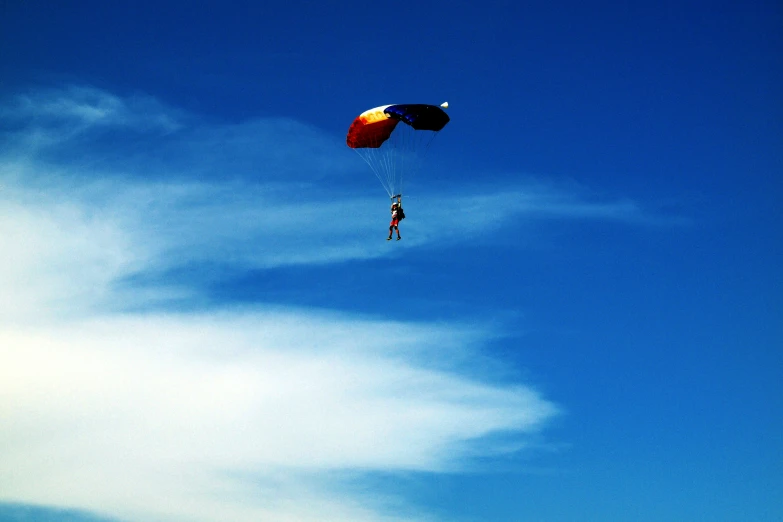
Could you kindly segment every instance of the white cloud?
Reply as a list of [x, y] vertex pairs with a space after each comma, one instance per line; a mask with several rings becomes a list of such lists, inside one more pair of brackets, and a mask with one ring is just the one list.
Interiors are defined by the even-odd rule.
[[113, 223], [72, 202], [39, 202], [33, 205], [6, 199], [7, 193], [0, 193], [0, 249], [3, 253], [0, 260], [0, 325], [12, 318], [31, 317], [70, 310], [82, 313], [78, 307], [96, 302], [110, 290], [110, 285], [115, 279], [135, 266], [142, 248], [131, 248], [127, 235]]
[[[318, 472], [333, 470], [442, 470], [452, 466], [485, 435], [501, 430], [536, 431], [554, 412], [554, 407], [531, 390], [496, 386], [417, 363], [415, 358], [395, 355], [394, 343], [377, 334], [393, 328], [409, 341], [408, 350], [426, 350], [439, 345], [459, 345], [458, 334], [446, 327], [399, 325], [303, 311], [254, 311], [243, 314], [94, 317], [86, 320], [3, 328], [0, 332], [0, 411], [3, 419], [0, 491], [9, 500], [76, 506], [126, 516], [171, 512], [195, 520], [256, 520], [265, 503], [255, 505], [247, 477], [269, 480], [302, 475], [315, 483], [316, 491], [296, 491], [298, 503], [316, 509], [308, 519], [303, 512], [291, 518], [316, 520], [334, 510], [336, 521], [343, 506], [320, 506]], [[283, 500], [298, 488], [284, 484], [274, 493]], [[231, 516], [197, 516], [199, 512], [219, 513], [224, 508]], [[228, 478], [232, 472], [247, 474], [245, 482]], [[241, 498], [242, 510], [231, 500]]]

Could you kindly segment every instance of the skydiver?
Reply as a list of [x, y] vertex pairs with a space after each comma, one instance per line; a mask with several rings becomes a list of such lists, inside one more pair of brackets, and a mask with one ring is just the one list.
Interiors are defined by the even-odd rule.
[[397, 241], [401, 240], [401, 236], [398, 227], [399, 221], [404, 218], [404, 212], [401, 205], [401, 195], [397, 195], [397, 201], [393, 201], [391, 208], [391, 220], [389, 230], [389, 235], [387, 241], [392, 239], [393, 231], [397, 231]]

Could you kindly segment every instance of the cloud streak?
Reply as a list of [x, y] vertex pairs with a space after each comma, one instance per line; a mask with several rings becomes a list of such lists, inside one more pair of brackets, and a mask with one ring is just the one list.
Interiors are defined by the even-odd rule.
[[[16, 96], [7, 101], [0, 110], [0, 116], [5, 122], [26, 126], [30, 125], [62, 129], [67, 127], [73, 130], [84, 131], [93, 128], [119, 127], [133, 130], [144, 131], [162, 130], [170, 132], [180, 129], [183, 125], [180, 120], [184, 115], [180, 112], [165, 106], [149, 96], [136, 95], [128, 97], [121, 97], [92, 87], [74, 85], [64, 88], [36, 89]], [[73, 137], [68, 132], [64, 137]]]

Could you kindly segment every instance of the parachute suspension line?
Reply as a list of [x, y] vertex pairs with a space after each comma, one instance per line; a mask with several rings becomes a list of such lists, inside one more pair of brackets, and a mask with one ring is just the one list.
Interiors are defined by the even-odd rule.
[[415, 131], [412, 127], [406, 125], [404, 128], [398, 130], [400, 152], [397, 156], [399, 159], [400, 164], [397, 170], [398, 174], [396, 179], [395, 194], [402, 194], [404, 191], [404, 183], [408, 177], [415, 175], [414, 168], [416, 165], [416, 159], [417, 142], [419, 139], [419, 131]]
[[395, 185], [395, 178], [398, 167], [396, 163], [397, 154], [393, 148], [388, 148], [385, 150], [386, 160], [387, 188], [390, 193], [390, 197], [394, 195]]
[[388, 194], [391, 198], [393, 188], [391, 187], [390, 178], [391, 167], [393, 155], [385, 147], [379, 147], [383, 142], [375, 140], [371, 147], [361, 148], [353, 148], [357, 153], [368, 165]]
[[385, 178], [382, 174], [378, 161], [371, 152], [374, 149], [363, 149], [355, 148], [354, 150], [368, 165], [390, 197], [393, 196], [387, 185]]
[[[391, 197], [391, 189], [389, 180], [389, 174], [391, 170], [392, 157], [386, 147], [380, 147], [376, 146], [376, 147], [366, 149], [368, 156], [372, 158], [376, 168], [376, 175], [384, 188]], [[376, 145], [380, 145], [378, 142]]]
[[413, 156], [415, 155], [416, 132], [412, 127], [406, 127], [403, 137], [404, 143], [404, 154], [402, 154], [402, 160], [404, 163], [400, 172], [400, 177], [399, 182], [398, 193], [402, 195], [404, 179], [414, 174], [411, 170], [415, 164]]
[[416, 131], [411, 128], [407, 128], [400, 132], [401, 151], [402, 153], [398, 155], [401, 165], [398, 170], [397, 183], [392, 192], [394, 194], [400, 194], [404, 192], [404, 183], [406, 179], [417, 176], [424, 163], [423, 161], [437, 133], [434, 131]]
[[408, 167], [408, 156], [410, 152], [410, 146], [409, 141], [411, 130], [409, 126], [401, 122], [398, 126], [397, 147], [399, 148], [399, 152], [395, 156], [398, 162], [395, 174], [395, 180], [394, 195], [402, 193], [402, 183]]
[[394, 193], [399, 165], [397, 160], [398, 154], [395, 150], [395, 148], [389, 148], [385, 150], [386, 160], [387, 187], [391, 194], [394, 195]]
[[417, 176], [423, 160], [438, 132], [416, 131], [406, 125], [398, 129], [383, 147], [354, 148], [355, 151], [368, 165], [387, 193], [390, 198], [397, 194], [403, 193], [406, 178]]
[[415, 175], [413, 169], [416, 163], [415, 159], [416, 151], [417, 132], [410, 127], [408, 127], [404, 136], [405, 146], [404, 160], [405, 162], [404, 169], [400, 174], [400, 189], [399, 193], [402, 193], [403, 189], [403, 180]]

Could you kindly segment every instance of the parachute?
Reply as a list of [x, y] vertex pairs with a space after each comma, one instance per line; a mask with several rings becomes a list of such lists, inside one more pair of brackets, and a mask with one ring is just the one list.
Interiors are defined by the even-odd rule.
[[448, 102], [439, 106], [420, 104], [405, 104], [380, 106], [366, 111], [359, 115], [349, 127], [346, 139], [346, 144], [360, 155], [380, 181], [390, 198], [402, 193], [404, 177], [414, 174], [420, 165], [435, 136], [450, 120], [443, 108], [448, 108]]

